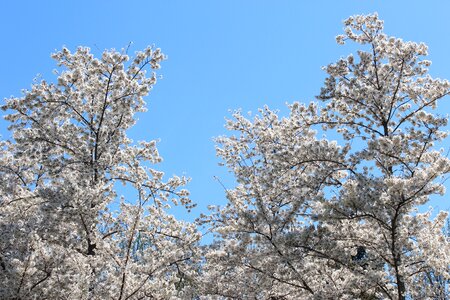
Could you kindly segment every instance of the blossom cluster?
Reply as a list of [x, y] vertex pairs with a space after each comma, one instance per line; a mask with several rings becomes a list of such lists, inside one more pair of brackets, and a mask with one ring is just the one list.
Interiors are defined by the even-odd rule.
[[[0, 299], [280, 299], [362, 299], [448, 299], [450, 276], [450, 254], [449, 223], [448, 212], [419, 211], [433, 196], [446, 194], [443, 181], [450, 171], [450, 159], [436, 147], [448, 136], [444, 129], [448, 120], [436, 113], [438, 102], [450, 93], [450, 84], [447, 80], [432, 78], [428, 73], [427, 47], [421, 43], [407, 42], [383, 33], [383, 23], [376, 14], [352, 16], [344, 22], [344, 34], [337, 37], [337, 44], [352, 42], [361, 45], [361, 50], [325, 67], [327, 76], [317, 102], [289, 104], [290, 115], [282, 118], [266, 106], [253, 119], [236, 111], [226, 124], [231, 134], [217, 138], [217, 154], [236, 179], [234, 187], [226, 190], [227, 204], [223, 207], [210, 205], [211, 214], [201, 216], [196, 223], [179, 221], [170, 212], [171, 205], [179, 205], [190, 211], [194, 206], [185, 187], [189, 178], [176, 176], [168, 178], [155, 166], [162, 160], [155, 141], [133, 142], [126, 133], [136, 122], [135, 114], [146, 110], [145, 98], [157, 80], [156, 72], [165, 58], [160, 49], [149, 47], [131, 57], [124, 51], [106, 50], [99, 59], [92, 55], [89, 48], [80, 47], [73, 53], [65, 48], [52, 55], [59, 67], [56, 82], [38, 81], [20, 97], [8, 98], [2, 107], [10, 124], [11, 140], [0, 140]], [[216, 235], [213, 243], [201, 245], [200, 224]], [[121, 195], [120, 184], [128, 188], [129, 193]]]

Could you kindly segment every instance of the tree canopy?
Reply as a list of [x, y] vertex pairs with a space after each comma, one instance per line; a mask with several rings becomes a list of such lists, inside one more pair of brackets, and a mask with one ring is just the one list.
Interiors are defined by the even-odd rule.
[[[226, 190], [227, 204], [211, 208], [211, 212], [192, 223], [178, 220], [169, 213], [170, 205], [182, 205], [189, 211], [194, 206], [186, 189], [188, 178], [175, 176], [167, 179], [155, 166], [161, 159], [154, 141], [131, 142], [126, 131], [135, 124], [135, 114], [146, 110], [144, 99], [156, 82], [156, 71], [165, 58], [159, 49], [150, 47], [130, 57], [126, 51], [106, 50], [100, 58], [94, 58], [88, 48], [80, 47], [73, 54], [66, 48], [52, 55], [59, 67], [56, 82], [38, 81], [21, 97], [7, 99], [3, 107], [13, 139], [0, 141], [0, 299], [411, 299], [448, 299], [450, 274], [450, 239], [443, 229], [448, 219], [446, 210], [434, 215], [420, 209], [433, 195], [445, 195], [444, 181], [450, 170], [450, 162], [444, 150], [436, 148], [446, 137], [447, 117], [436, 112], [437, 104], [450, 93], [450, 82], [428, 75], [427, 46], [421, 43], [407, 42], [384, 33], [383, 23], [376, 14], [353, 16], [344, 21], [344, 33], [336, 38], [337, 44], [354, 43], [361, 49], [323, 68], [328, 75], [316, 102], [289, 104], [289, 116], [282, 117], [266, 106], [253, 119], [236, 111], [226, 125], [231, 134], [217, 138], [217, 153], [236, 180], [236, 187]], [[202, 244], [198, 226], [205, 226], [217, 236], [211, 244]], [[118, 184], [126, 185], [134, 194], [125, 198], [118, 191]]]

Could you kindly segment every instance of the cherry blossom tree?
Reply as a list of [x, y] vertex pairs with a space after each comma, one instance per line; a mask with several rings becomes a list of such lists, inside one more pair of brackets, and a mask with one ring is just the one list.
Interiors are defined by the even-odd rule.
[[[0, 299], [153, 299], [190, 298], [190, 277], [196, 269], [195, 253], [200, 236], [194, 225], [176, 220], [167, 210], [171, 205], [183, 205], [189, 210], [193, 205], [186, 190], [182, 188], [188, 179], [181, 177], [164, 178], [164, 173], [152, 167], [161, 160], [154, 141], [133, 143], [125, 131], [135, 124], [135, 113], [146, 111], [144, 99], [158, 78], [154, 72], [146, 74], [146, 69], [157, 70], [164, 57], [160, 50], [150, 47], [130, 58], [125, 51], [105, 51], [100, 59], [94, 58], [89, 49], [80, 47], [73, 54], [66, 48], [52, 55], [60, 68], [56, 72], [57, 82], [36, 81], [30, 90], [25, 91], [23, 97], [7, 99], [4, 108], [13, 139], [1, 141], [0, 152]], [[119, 184], [127, 185], [128, 189], [127, 198], [117, 192]]]
[[204, 278], [204, 293], [216, 299], [448, 299], [450, 272], [450, 239], [442, 232], [448, 213], [419, 210], [434, 195], [444, 195], [443, 180], [450, 170], [450, 161], [443, 150], [435, 148], [448, 135], [442, 128], [447, 125], [447, 117], [436, 113], [437, 103], [450, 92], [450, 83], [446, 80], [432, 78], [428, 73], [427, 47], [421, 43], [407, 42], [383, 33], [383, 22], [374, 14], [350, 17], [345, 22], [344, 34], [337, 37], [338, 44], [353, 42], [360, 46], [360, 50], [324, 68], [328, 75], [317, 101], [308, 104], [292, 103], [289, 116], [282, 118], [265, 106], [253, 119], [236, 112], [226, 125], [233, 134], [219, 138], [217, 152], [237, 180], [236, 187], [226, 191], [228, 203], [225, 207], [215, 207], [211, 216], [202, 220], [211, 225], [218, 237], [205, 256], [206, 262], [202, 270]]
[[[355, 42], [362, 48], [356, 54], [342, 58], [325, 68], [328, 75], [317, 102], [289, 105], [290, 115], [281, 119], [276, 112], [265, 107], [252, 119], [236, 112], [226, 125], [235, 135], [219, 137], [217, 153], [236, 178], [237, 186], [225, 192], [229, 201], [225, 207], [216, 207], [210, 216], [200, 219], [219, 236], [211, 245], [199, 246], [200, 235], [195, 225], [177, 220], [169, 213], [170, 205], [183, 205], [188, 211], [194, 206], [184, 188], [187, 178], [174, 176], [168, 179], [153, 166], [161, 161], [154, 141], [133, 143], [125, 133], [135, 123], [135, 114], [146, 110], [144, 99], [156, 81], [156, 73], [147, 74], [146, 69], [157, 70], [164, 56], [159, 49], [148, 48], [130, 58], [125, 51], [105, 51], [100, 59], [95, 59], [88, 48], [79, 48], [74, 54], [64, 48], [53, 56], [60, 68], [56, 72], [57, 82], [37, 81], [22, 97], [7, 99], [4, 108], [13, 138], [0, 141], [0, 299], [448, 299], [450, 277], [450, 241], [443, 229], [448, 222], [447, 212], [419, 211], [433, 196], [445, 194], [443, 182], [450, 171], [450, 161], [438, 146], [446, 136], [447, 118], [436, 113], [437, 103], [450, 92], [450, 82], [428, 76], [427, 46], [383, 34], [383, 22], [374, 14], [346, 19], [344, 34], [337, 37], [337, 43]], [[132, 191], [120, 196], [120, 183]]]

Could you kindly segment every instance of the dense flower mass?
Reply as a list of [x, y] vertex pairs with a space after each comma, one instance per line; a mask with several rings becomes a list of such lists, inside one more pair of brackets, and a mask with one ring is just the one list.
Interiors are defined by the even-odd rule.
[[[61, 68], [56, 83], [38, 82], [20, 98], [10, 98], [2, 108], [8, 112], [5, 118], [11, 123], [14, 141], [3, 141], [0, 150], [1, 163], [0, 202], [0, 299], [166, 299], [188, 293], [182, 287], [196, 264], [193, 256], [200, 237], [194, 225], [175, 220], [165, 209], [167, 202], [180, 203], [188, 208], [192, 207], [188, 192], [180, 187], [186, 184], [186, 178], [173, 177], [164, 182], [163, 173], [150, 167], [161, 160], [154, 141], [134, 143], [126, 136], [126, 130], [135, 123], [134, 114], [145, 110], [144, 98], [156, 81], [155, 73], [146, 74], [146, 68], [157, 70], [164, 56], [159, 49], [148, 48], [131, 58], [123, 52], [105, 51], [100, 59], [95, 59], [88, 48], [79, 48], [74, 54], [65, 48], [52, 56]], [[116, 190], [118, 182], [127, 185], [135, 191], [126, 199], [118, 195]]]
[[[328, 76], [318, 98], [322, 103], [291, 104], [289, 117], [279, 118], [274, 111], [264, 107], [252, 121], [237, 111], [227, 125], [234, 135], [219, 138], [217, 152], [237, 180], [237, 186], [227, 192], [228, 204], [222, 208], [218, 207], [213, 215], [205, 219], [220, 236], [209, 252], [204, 270], [206, 293], [218, 299], [232, 298], [241, 299], [449, 299], [450, 261], [450, 243], [442, 231], [448, 212], [439, 212], [433, 220], [430, 213], [418, 213], [418, 207], [428, 202], [431, 196], [445, 193], [441, 178], [450, 171], [450, 160], [441, 152], [433, 147], [448, 135], [442, 129], [447, 123], [447, 118], [433, 112], [438, 102], [450, 92], [449, 81], [433, 78], [426, 73], [429, 61], [422, 59], [428, 53], [425, 45], [401, 40], [383, 33], [383, 22], [375, 15], [355, 16], [346, 20], [344, 34], [337, 37], [338, 44], [353, 42], [361, 45], [361, 50], [324, 68]], [[320, 137], [319, 132], [339, 137], [339, 142]]]
[[[450, 82], [428, 75], [427, 46], [383, 34], [383, 23], [375, 14], [351, 17], [345, 21], [344, 34], [337, 37], [337, 44], [352, 42], [360, 45], [361, 50], [325, 67], [328, 76], [316, 102], [290, 104], [290, 115], [282, 118], [266, 106], [252, 119], [236, 112], [226, 125], [232, 134], [218, 138], [217, 154], [236, 179], [236, 186], [226, 191], [227, 203], [225, 207], [211, 207], [210, 216], [202, 215], [196, 224], [177, 220], [168, 212], [169, 204], [184, 206], [188, 211], [194, 206], [186, 189], [187, 178], [174, 176], [168, 179], [153, 166], [162, 161], [154, 141], [132, 142], [125, 133], [135, 122], [135, 114], [146, 110], [144, 99], [156, 82], [155, 72], [165, 58], [159, 49], [147, 48], [130, 58], [125, 51], [106, 50], [99, 60], [86, 47], [72, 53], [65, 48], [53, 55], [59, 67], [56, 82], [38, 81], [22, 97], [7, 99], [3, 107], [13, 137], [0, 143], [0, 299], [262, 299], [266, 300], [323, 299], [399, 299], [450, 299], [450, 249], [448, 213], [419, 210], [433, 195], [445, 195], [443, 181], [450, 171], [450, 159], [436, 147], [446, 136], [447, 118], [436, 113], [437, 103], [450, 92]], [[200, 245], [199, 224], [216, 233], [216, 239], [209, 245]], [[118, 186], [126, 185], [133, 192], [121, 197]]]

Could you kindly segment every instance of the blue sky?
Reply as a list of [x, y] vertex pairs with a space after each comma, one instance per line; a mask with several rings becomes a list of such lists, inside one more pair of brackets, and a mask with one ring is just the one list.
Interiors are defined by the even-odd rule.
[[[450, 78], [450, 1], [270, 1], [256, 0], [153, 1], [79, 0], [75, 1], [2, 1], [0, 5], [0, 31], [2, 42], [0, 49], [0, 97], [19, 96], [21, 89], [30, 87], [33, 78], [39, 73], [48, 79], [55, 65], [48, 55], [64, 46], [73, 49], [80, 45], [91, 47], [96, 54], [107, 48], [121, 49], [133, 41], [132, 52], [153, 44], [162, 49], [169, 59], [163, 63], [160, 72], [163, 76], [147, 99], [149, 112], [139, 115], [139, 122], [129, 133], [134, 140], [160, 139], [159, 150], [165, 161], [158, 168], [169, 174], [184, 174], [192, 178], [189, 188], [193, 199], [199, 206], [188, 219], [196, 217], [209, 204], [225, 203], [223, 187], [212, 177], [218, 176], [227, 187], [232, 187], [232, 181], [224, 168], [217, 166], [218, 160], [215, 156], [213, 137], [226, 133], [224, 126], [224, 117], [229, 116], [229, 110], [240, 108], [244, 111], [255, 111], [264, 105], [286, 111], [285, 103], [296, 101], [309, 102], [318, 94], [326, 74], [320, 68], [351, 52], [350, 48], [335, 45], [334, 37], [342, 31], [342, 20], [353, 14], [377, 12], [385, 22], [385, 30], [388, 34], [428, 44], [433, 65], [429, 70], [434, 77]], [[432, 204], [443, 209], [450, 207], [450, 202], [443, 203], [442, 199]], [[0, 133], [6, 134], [5, 123], [0, 120]], [[441, 109], [450, 112], [450, 104], [444, 104]]]

